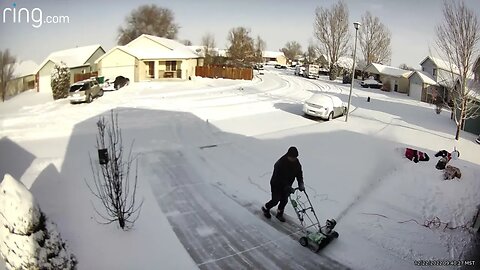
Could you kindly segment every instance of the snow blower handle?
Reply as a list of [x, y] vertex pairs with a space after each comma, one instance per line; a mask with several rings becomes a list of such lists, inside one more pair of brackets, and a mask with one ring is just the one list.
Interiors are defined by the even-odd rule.
[[305, 188], [306, 187], [302, 184], [298, 186], [299, 187], [293, 188], [291, 190], [292, 192], [290, 193], [294, 193], [297, 189], [298, 190], [302, 192], [306, 193]]

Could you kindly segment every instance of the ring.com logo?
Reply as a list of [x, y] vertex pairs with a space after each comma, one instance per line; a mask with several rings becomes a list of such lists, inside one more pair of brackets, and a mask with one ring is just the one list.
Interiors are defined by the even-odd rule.
[[30, 10], [26, 8], [17, 8], [16, 3], [12, 3], [12, 8], [9, 7], [4, 9], [2, 13], [3, 17], [3, 23], [31, 23], [32, 27], [37, 28], [41, 27], [43, 23], [48, 24], [56, 24], [69, 23], [70, 21], [69, 16], [51, 16], [49, 15], [44, 17], [43, 11], [39, 8], [34, 8]]

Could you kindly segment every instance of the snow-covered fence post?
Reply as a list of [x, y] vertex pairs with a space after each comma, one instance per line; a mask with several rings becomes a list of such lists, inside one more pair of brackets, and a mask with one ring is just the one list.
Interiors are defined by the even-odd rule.
[[[138, 204], [136, 200], [137, 182], [137, 175], [138, 161], [132, 155], [133, 141], [126, 158], [125, 155], [121, 131], [118, 124], [118, 116], [111, 109], [110, 122], [106, 121], [102, 116], [97, 123], [98, 132], [96, 142], [96, 146], [99, 156], [99, 160], [98, 164], [90, 158], [90, 162], [93, 175], [93, 186], [87, 183], [90, 190], [100, 201], [106, 213], [103, 214], [95, 208], [96, 213], [104, 220], [103, 224], [109, 224], [117, 221], [119, 225], [124, 231], [130, 229], [139, 216], [143, 201]], [[135, 168], [134, 175], [131, 177], [131, 170]], [[133, 183], [130, 181], [133, 178]]]
[[54, 100], [55, 100], [68, 97], [68, 93], [70, 86], [70, 72], [69, 68], [64, 64], [66, 63], [61, 62], [60, 64], [56, 65], [55, 66], [52, 72], [52, 80], [51, 82], [52, 92]]
[[0, 185], [0, 254], [3, 258], [8, 269], [44, 269], [48, 270], [63, 269], [76, 269], [77, 262], [75, 257], [67, 248], [60, 236], [55, 225], [45, 217], [29, 190], [20, 182], [19, 182], [7, 173]]

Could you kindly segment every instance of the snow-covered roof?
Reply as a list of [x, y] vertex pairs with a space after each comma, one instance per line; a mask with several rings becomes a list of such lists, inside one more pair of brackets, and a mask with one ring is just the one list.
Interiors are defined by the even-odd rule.
[[227, 54], [228, 50], [226, 49], [216, 49], [217, 51], [218, 56], [225, 57], [227, 57]]
[[[187, 46], [188, 48], [201, 57], [204, 57], [205, 55], [205, 46], [194, 45], [192, 46]], [[211, 54], [215, 55], [220, 56], [226, 57], [226, 51], [228, 50], [216, 48], [210, 48]]]
[[19, 78], [35, 74], [38, 67], [38, 66], [34, 61], [30, 60], [26, 60], [26, 61], [17, 62], [15, 65], [14, 70], [14, 76], [15, 78]]
[[205, 46], [191, 45], [192, 46], [187, 46], [188, 48], [198, 55], [202, 57], [206, 56], [205, 55]]
[[421, 71], [419, 71], [418, 70], [413, 72], [407, 77], [409, 78], [414, 74], [418, 74], [419, 78], [421, 79], [423, 83], [430, 85], [438, 85], [436, 81], [430, 76], [431, 75], [425, 72]]
[[381, 74], [390, 76], [395, 77], [404, 77], [406, 78], [410, 76], [413, 72], [390, 66], [383, 65], [374, 63], [371, 63], [366, 67], [364, 71]]
[[[179, 42], [172, 39], [165, 38], [151, 35], [144, 34], [139, 37], [145, 37], [162, 45], [166, 47], [172, 51], [170, 52], [172, 52], [170, 57], [163, 57], [164, 54], [158, 54], [162, 56], [157, 58], [171, 59], [176, 58], [184, 59], [199, 58], [199, 56], [186, 46], [183, 44]], [[138, 48], [137, 51], [142, 50], [144, 50], [144, 48]], [[151, 54], [154, 52], [148, 52]]]
[[[472, 98], [480, 101], [480, 82], [470, 78], [467, 78], [466, 85], [468, 93], [467, 94]], [[457, 84], [459, 84], [459, 78], [456, 79]]]
[[54, 52], [49, 55], [38, 67], [36, 71], [37, 73], [49, 60], [57, 64], [61, 62], [65, 63], [67, 67], [72, 68], [81, 66], [86, 65], [92, 63], [87, 63], [87, 61], [99, 48], [104, 49], [99, 45], [89, 45], [91, 46], [86, 46], [73, 48]]
[[279, 51], [263, 51], [262, 54], [263, 57], [266, 58], [272, 58], [283, 57], [281, 56], [285, 57], [284, 53]]
[[458, 68], [455, 64], [451, 64], [447, 61], [432, 56], [428, 56], [419, 64], [421, 65], [428, 59], [429, 59], [436, 65], [438, 69], [441, 69], [447, 71], [452, 71], [457, 74], [459, 73], [459, 69]]
[[161, 50], [154, 48], [135, 48], [124, 46], [116, 46], [96, 60], [95, 63], [99, 62], [105, 57], [115, 50], [120, 50], [140, 60], [166, 59], [182, 59], [199, 58], [199, 56], [191, 51], [187, 54], [181, 51], [174, 50], [172, 51], [167, 51]]

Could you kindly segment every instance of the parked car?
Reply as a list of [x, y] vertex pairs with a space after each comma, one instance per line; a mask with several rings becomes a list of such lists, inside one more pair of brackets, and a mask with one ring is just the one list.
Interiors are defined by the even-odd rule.
[[258, 70], [264, 70], [263, 64], [254, 64], [253, 67], [253, 69]]
[[275, 64], [274, 67], [278, 69], [279, 69], [283, 66], [279, 64]]
[[121, 76], [117, 76], [113, 82], [110, 80], [109, 79], [105, 80], [104, 85], [103, 83], [102, 89], [106, 91], [113, 91], [118, 90], [123, 87], [129, 84], [129, 79], [125, 77]]
[[374, 88], [378, 89], [382, 88], [383, 84], [380, 82], [376, 80], [372, 79], [368, 79], [361, 82], [360, 83], [361, 86], [365, 88]]
[[480, 133], [478, 137], [477, 137], [475, 141], [479, 144], [480, 144]]
[[98, 97], [103, 96], [103, 89], [99, 85], [96, 79], [88, 79], [81, 81], [77, 82], [71, 85], [69, 91], [69, 99], [72, 104], [74, 103], [85, 102], [90, 103], [94, 98]]
[[303, 112], [308, 115], [321, 118], [326, 120], [330, 120], [336, 117], [341, 116], [345, 114], [347, 109], [346, 105], [336, 96], [331, 95], [327, 94], [315, 94], [305, 101], [303, 108]]
[[305, 72], [305, 67], [303, 66], [297, 65], [295, 70], [294, 73], [294, 74], [299, 76], [303, 76], [304, 70]]

